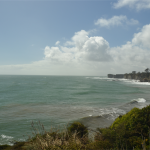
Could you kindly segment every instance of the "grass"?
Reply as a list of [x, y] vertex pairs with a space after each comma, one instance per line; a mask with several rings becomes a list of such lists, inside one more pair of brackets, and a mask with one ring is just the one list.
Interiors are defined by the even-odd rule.
[[74, 122], [64, 129], [63, 130], [59, 129], [53, 128], [49, 131], [45, 130], [43, 125], [39, 122], [38, 126], [37, 124], [32, 123], [32, 131], [33, 129], [32, 136], [27, 141], [23, 142], [16, 142], [13, 146], [3, 145], [0, 146], [0, 150], [107, 150], [141, 150], [141, 149], [145, 150], [149, 150], [150, 148], [150, 105], [142, 109], [134, 108], [129, 112], [123, 116], [119, 116], [110, 127], [106, 128], [98, 128], [94, 135], [94, 139], [91, 139], [88, 135], [88, 129], [84, 125], [79, 122]]

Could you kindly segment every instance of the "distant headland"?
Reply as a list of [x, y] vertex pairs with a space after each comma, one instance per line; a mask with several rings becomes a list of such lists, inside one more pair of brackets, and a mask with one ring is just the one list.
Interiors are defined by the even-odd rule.
[[150, 69], [148, 68], [144, 70], [146, 71], [144, 72], [137, 72], [136, 74], [136, 71], [132, 71], [132, 73], [119, 74], [113, 75], [115, 74], [109, 74], [107, 75], [109, 79], [110, 78], [119, 78], [130, 79], [139, 80], [141, 82], [150, 82]]

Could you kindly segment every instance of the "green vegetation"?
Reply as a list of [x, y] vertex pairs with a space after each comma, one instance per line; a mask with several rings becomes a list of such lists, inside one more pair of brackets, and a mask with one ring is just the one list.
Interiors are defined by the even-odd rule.
[[13, 146], [8, 146], [6, 145], [0, 146], [0, 150], [63, 150], [77, 150], [81, 149], [86, 150], [103, 150], [107, 149], [116, 150], [134, 150], [141, 150], [141, 149], [145, 150], [149, 150], [150, 148], [150, 105], [141, 109], [135, 108], [134, 107], [131, 111], [124, 115], [117, 118], [110, 127], [106, 128], [98, 128], [96, 134], [94, 135], [94, 139], [90, 139], [90, 137], [88, 137], [88, 132], [87, 127], [86, 127], [82, 124], [78, 122], [73, 123], [63, 131], [52, 129], [48, 132], [45, 131], [43, 126], [41, 125], [40, 131], [39, 131], [35, 129], [33, 124], [32, 126], [34, 131], [33, 135], [35, 135], [31, 138], [30, 138], [25, 142], [19, 142], [17, 143]]
[[78, 133], [77, 134], [77, 135], [79, 138], [83, 138], [84, 136], [88, 136], [88, 131], [87, 127], [86, 127], [82, 124], [79, 122], [75, 122], [71, 124], [67, 129], [70, 134]]
[[146, 68], [145, 71], [147, 74], [150, 70], [149, 68]]
[[131, 79], [140, 80], [140, 82], [150, 82], [150, 69], [148, 68], [146, 68], [143, 73], [142, 71], [141, 73], [139, 72], [136, 73], [134, 70], [132, 73], [124, 74], [124, 78], [127, 79]]

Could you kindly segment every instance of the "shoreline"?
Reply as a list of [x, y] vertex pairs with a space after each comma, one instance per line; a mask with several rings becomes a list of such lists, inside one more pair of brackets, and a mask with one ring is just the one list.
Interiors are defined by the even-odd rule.
[[136, 74], [136, 71], [132, 71], [132, 73], [119, 74], [113, 75], [115, 74], [108, 74], [107, 77], [110, 78], [117, 78], [130, 79], [139, 80], [141, 82], [150, 82], [150, 74], [149, 70], [146, 69], [145, 72], [137, 72]]

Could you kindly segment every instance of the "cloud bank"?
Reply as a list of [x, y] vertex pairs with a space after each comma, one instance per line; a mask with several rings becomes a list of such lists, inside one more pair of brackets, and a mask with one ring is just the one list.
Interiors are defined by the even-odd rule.
[[148, 0], [117, 0], [119, 1], [112, 6], [116, 9], [121, 8], [126, 6], [132, 8], [134, 8], [139, 11], [139, 10], [146, 9], [150, 9], [150, 1]]
[[149, 66], [150, 62], [150, 24], [143, 27], [140, 32], [134, 34], [132, 40], [128, 42], [124, 45], [116, 47], [110, 47], [109, 42], [100, 36], [90, 36], [89, 32], [82, 30], [78, 32], [75, 32], [71, 39], [60, 45], [56, 46], [46, 46], [44, 50], [44, 56], [43, 60], [38, 61], [31, 64], [17, 65], [10, 65], [0, 66], [0, 69], [3, 70], [3, 74], [23, 74], [58, 75], [95, 75], [99, 76], [102, 75], [106, 75], [109, 73], [123, 73], [130, 72], [134, 70], [139, 71], [143, 71]]

